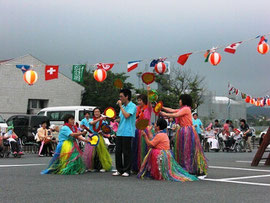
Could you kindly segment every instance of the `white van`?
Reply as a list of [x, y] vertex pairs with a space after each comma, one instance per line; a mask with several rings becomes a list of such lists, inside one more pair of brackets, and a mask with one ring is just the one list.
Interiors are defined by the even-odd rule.
[[61, 126], [64, 124], [64, 116], [67, 114], [71, 114], [74, 116], [75, 120], [75, 125], [76, 123], [80, 124], [81, 121], [84, 117], [84, 113], [85, 111], [89, 111], [90, 113], [90, 117], [94, 116], [93, 115], [93, 111], [95, 107], [96, 106], [64, 106], [60, 107], [50, 107], [42, 109], [37, 115], [47, 116], [49, 118], [51, 126], [52, 124], [56, 125]]

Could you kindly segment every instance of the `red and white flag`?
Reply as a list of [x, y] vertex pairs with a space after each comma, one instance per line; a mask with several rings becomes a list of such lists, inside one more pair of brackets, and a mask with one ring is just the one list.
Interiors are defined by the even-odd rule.
[[114, 64], [104, 63], [98, 63], [97, 66], [97, 68], [100, 68], [105, 70], [106, 71], [111, 70], [109, 69], [113, 69], [111, 68], [115, 65]]
[[58, 72], [59, 66], [57, 65], [46, 65], [45, 68], [45, 80], [50, 80], [59, 78], [58, 77]]
[[137, 68], [139, 63], [142, 61], [140, 60], [136, 60], [138, 61], [132, 61], [128, 62], [127, 68], [127, 72], [129, 72]]
[[226, 52], [233, 54], [235, 53], [237, 48], [242, 42], [243, 41], [235, 43], [234, 43], [226, 47], [224, 50]]

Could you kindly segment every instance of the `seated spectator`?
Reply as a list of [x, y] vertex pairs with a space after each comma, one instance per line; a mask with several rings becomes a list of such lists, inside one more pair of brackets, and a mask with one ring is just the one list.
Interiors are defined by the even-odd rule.
[[43, 147], [39, 156], [43, 156], [46, 155], [47, 157], [48, 153], [51, 157], [53, 155], [52, 146], [52, 139], [51, 130], [49, 130], [47, 129], [47, 125], [46, 121], [43, 121], [41, 125], [41, 128], [38, 129], [37, 134], [38, 134], [37, 139], [38, 137], [37, 142], [39, 142], [39, 143], [42, 148], [42, 142], [44, 142]]
[[12, 153], [15, 154], [23, 155], [24, 154], [21, 149], [20, 144], [21, 144], [19, 139], [15, 132], [14, 133], [14, 128], [13, 126], [9, 126], [7, 130], [8, 132], [5, 134], [3, 139], [7, 139], [9, 142], [11, 146]]
[[214, 123], [214, 126], [212, 127], [217, 128], [221, 128], [222, 127], [220, 123], [219, 124], [219, 120], [216, 119]]

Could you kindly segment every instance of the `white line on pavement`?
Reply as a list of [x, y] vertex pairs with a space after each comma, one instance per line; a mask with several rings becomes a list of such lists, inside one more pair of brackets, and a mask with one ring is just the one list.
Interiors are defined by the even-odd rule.
[[[244, 161], [238, 160], [240, 161], [236, 161], [234, 162], [243, 163], [252, 163], [252, 161]], [[264, 164], [266, 162], [261, 162], [263, 161], [259, 162], [259, 164]]]
[[47, 165], [45, 164], [17, 164], [15, 165], [0, 165], [0, 168], [11, 167], [18, 167], [31, 166], [36, 166]]
[[237, 177], [229, 178], [219, 179], [222, 180], [227, 181], [231, 180], [235, 180], [248, 179], [256, 178], [269, 177], [270, 175], [270, 174], [268, 175], [261, 175], [251, 176]]
[[250, 171], [265, 172], [270, 172], [270, 170], [264, 170], [258, 169], [244, 168], [229, 167], [219, 166], [209, 166], [209, 168], [217, 169], [221, 169], [234, 170], [239, 170]]
[[217, 182], [231, 183], [242, 184], [249, 185], [264, 186], [270, 187], [270, 184], [262, 183], [247, 182], [237, 181], [226, 180], [218, 179], [210, 179], [207, 178], [203, 180]]

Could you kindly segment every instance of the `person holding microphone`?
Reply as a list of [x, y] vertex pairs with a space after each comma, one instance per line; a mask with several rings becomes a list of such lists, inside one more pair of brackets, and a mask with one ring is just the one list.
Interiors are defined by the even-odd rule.
[[111, 175], [115, 176], [119, 176], [126, 177], [130, 176], [130, 171], [132, 162], [131, 145], [132, 138], [135, 137], [135, 133], [136, 113], [137, 109], [135, 104], [131, 101], [131, 91], [128, 89], [122, 89], [120, 92], [119, 99], [116, 104], [120, 106], [120, 111], [119, 118], [120, 116], [120, 121], [117, 133], [116, 142], [116, 150], [115, 154], [116, 168], [118, 170]]

